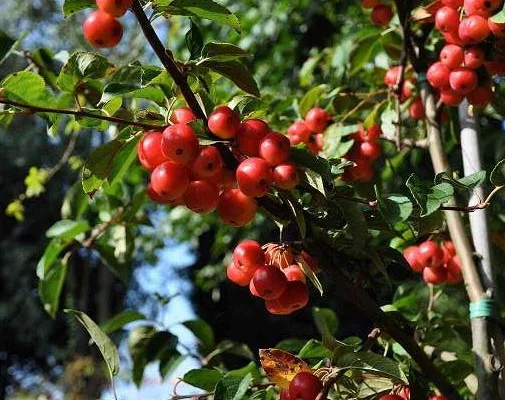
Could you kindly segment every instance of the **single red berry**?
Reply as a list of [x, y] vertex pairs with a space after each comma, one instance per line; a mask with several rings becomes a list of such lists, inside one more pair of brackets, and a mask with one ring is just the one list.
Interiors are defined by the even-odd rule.
[[251, 294], [256, 297], [261, 297], [258, 292], [255, 286], [254, 285], [254, 281], [251, 277], [251, 279], [249, 283], [249, 289]]
[[303, 282], [307, 281], [305, 275], [301, 269], [297, 264], [293, 264], [283, 269], [282, 270], [288, 281], [299, 281]]
[[228, 224], [237, 227], [243, 226], [253, 220], [257, 211], [257, 202], [253, 197], [247, 196], [239, 189], [232, 189], [223, 190], [220, 196], [217, 210], [221, 219]]
[[383, 27], [387, 26], [390, 22], [393, 16], [393, 12], [391, 6], [379, 4], [373, 8], [371, 16], [371, 20], [373, 24]]
[[187, 124], [197, 119], [196, 118], [196, 117], [192, 111], [189, 107], [183, 107], [174, 110], [170, 118], [171, 121], [175, 124]]
[[375, 7], [378, 5], [379, 5], [381, 0], [361, 0], [361, 6], [366, 9], [370, 9]]
[[463, 4], [464, 0], [442, 0], [442, 4], [445, 6], [452, 8], [456, 10], [463, 6]]
[[459, 14], [457, 11], [450, 7], [444, 6], [437, 11], [435, 17], [435, 24], [437, 29], [442, 32], [453, 32], [457, 31], [460, 23]]
[[322, 390], [322, 384], [319, 378], [315, 376], [310, 372], [303, 371], [295, 375], [289, 386], [289, 392], [290, 400], [315, 400], [317, 396]]
[[227, 267], [226, 271], [228, 279], [236, 284], [240, 286], [248, 286], [252, 278], [252, 274], [245, 271], [238, 267], [232, 262], [231, 262]]
[[358, 159], [353, 161], [357, 164], [356, 165], [348, 169], [348, 180], [350, 181], [365, 182], [363, 183], [370, 182], [373, 178], [374, 172], [369, 160], [365, 159]]
[[441, 90], [440, 94], [440, 98], [441, 102], [448, 106], [458, 106], [464, 99], [464, 95], [461, 94], [455, 91], [452, 88], [448, 87], [450, 88], [445, 88]]
[[265, 300], [271, 300], [279, 298], [286, 289], [288, 283], [287, 279], [280, 269], [270, 265], [266, 265], [257, 269], [253, 276], [254, 286], [258, 294]]
[[199, 179], [206, 179], [214, 177], [220, 174], [223, 169], [223, 161], [220, 153], [218, 149], [213, 146], [204, 146], [199, 149], [198, 154], [193, 162], [191, 166], [191, 170], [194, 178]]
[[399, 78], [401, 74], [402, 66], [394, 66], [389, 69], [386, 74], [384, 78], [384, 83], [388, 86], [395, 86], [398, 84]]
[[466, 67], [472, 69], [477, 69], [483, 65], [485, 61], [485, 54], [481, 47], [473, 46], [466, 49], [464, 53], [464, 62]]
[[254, 272], [260, 267], [265, 265], [265, 254], [260, 244], [253, 240], [247, 239], [235, 247], [233, 254], [233, 261], [242, 268], [249, 271]]
[[282, 308], [293, 312], [300, 309], [305, 307], [308, 303], [309, 299], [309, 294], [307, 286], [304, 281], [298, 280], [288, 281], [285, 291], [276, 299]]
[[111, 48], [116, 46], [120, 41], [123, 35], [123, 28], [119, 21], [111, 15], [101, 11], [95, 11], [86, 18], [83, 24], [83, 28], [84, 36], [91, 45], [101, 48]]
[[291, 144], [296, 145], [302, 143], [307, 143], [310, 139], [312, 132], [304, 121], [296, 121], [288, 128], [288, 136]]
[[151, 184], [153, 189], [161, 196], [170, 200], [174, 200], [183, 196], [190, 182], [188, 169], [184, 166], [171, 161], [166, 161], [156, 167], [151, 174]]
[[151, 183], [148, 184], [147, 193], [148, 197], [153, 201], [160, 204], [163, 204], [178, 205], [180, 199], [172, 200], [169, 199], [165, 197], [159, 195], [152, 187]]
[[479, 107], [484, 107], [491, 103], [494, 97], [494, 93], [490, 85], [484, 85], [476, 87], [476, 89], [466, 95], [467, 99], [470, 104]]
[[311, 108], [307, 113], [305, 117], [305, 124], [312, 132], [317, 133], [322, 133], [326, 128], [328, 124], [332, 121], [332, 117], [322, 108]]
[[443, 89], [449, 86], [449, 82], [450, 72], [449, 68], [441, 62], [436, 62], [430, 66], [427, 72], [427, 79], [430, 84], [435, 88], [439, 89]]
[[411, 246], [409, 247], [408, 247], [404, 250], [403, 255], [413, 271], [418, 273], [422, 272], [425, 267], [425, 265], [420, 261], [419, 254], [419, 250], [418, 246]]
[[219, 199], [219, 191], [217, 185], [211, 182], [204, 180], [197, 180], [189, 183], [183, 198], [186, 206], [190, 210], [201, 214], [210, 212], [216, 209]]
[[461, 66], [465, 59], [464, 55], [464, 51], [462, 47], [457, 45], [452, 44], [448, 44], [440, 51], [440, 61], [450, 69], [452, 70]]
[[505, 23], [500, 23], [494, 22], [491, 18], [489, 19], [488, 20], [488, 25], [491, 32], [494, 36], [499, 37], [504, 37], [505, 35]]
[[287, 136], [281, 134], [276, 132], [273, 132], [268, 134], [261, 140], [259, 149], [259, 153], [261, 157], [271, 165], [274, 166], [286, 162], [289, 158], [291, 147], [290, 141]]
[[273, 175], [274, 185], [279, 188], [287, 190], [291, 190], [295, 188], [299, 184], [300, 180], [299, 170], [297, 166], [291, 163], [284, 163], [276, 166], [273, 170]]
[[308, 149], [312, 154], [317, 155], [322, 151], [324, 147], [323, 140], [323, 134], [312, 134], [310, 138], [308, 143], [306, 143], [306, 145]]
[[425, 283], [433, 284], [434, 285], [438, 285], [443, 283], [446, 282], [447, 278], [447, 273], [446, 269], [442, 268], [425, 268], [423, 271], [423, 279]]
[[402, 91], [400, 97], [400, 102], [404, 102], [412, 96], [412, 93], [414, 86], [411, 80], [405, 80], [405, 81], [402, 87]]
[[120, 17], [124, 15], [128, 9], [132, 6], [133, 0], [96, 0], [96, 3], [99, 10], [109, 14], [115, 17]]
[[380, 145], [376, 142], [361, 142], [358, 147], [359, 151], [360, 158], [364, 158], [370, 160], [368, 161], [373, 161], [377, 159], [380, 155], [381, 151], [381, 149]]
[[198, 154], [199, 150], [199, 142], [196, 135], [190, 126], [182, 124], [176, 124], [166, 128], [163, 133], [162, 146], [162, 151], [165, 157], [177, 163], [186, 165], [194, 161]]
[[484, 41], [490, 34], [490, 30], [487, 19], [481, 16], [477, 15], [472, 15], [467, 18], [462, 20], [459, 26], [458, 33], [463, 43], [468, 44], [476, 44]]
[[162, 136], [162, 132], [150, 132], [143, 136], [138, 143], [137, 148], [137, 153], [139, 160], [144, 167], [149, 170], [152, 170], [167, 159], [162, 153], [161, 148]]
[[230, 139], [234, 137], [239, 129], [241, 124], [240, 118], [238, 114], [233, 110], [227, 106], [219, 106], [211, 113], [208, 119], [208, 127], [211, 132], [215, 135], [222, 139]]
[[436, 242], [430, 240], [424, 242], [419, 245], [418, 250], [418, 257], [421, 264], [428, 268], [435, 269], [441, 267], [443, 262], [444, 255], [442, 250]]
[[265, 137], [266, 134], [270, 132], [270, 129], [267, 123], [258, 119], [247, 119], [242, 122], [235, 138], [235, 143], [236, 149], [244, 155], [251, 157], [259, 157], [259, 148], [261, 140]]
[[466, 15], [471, 16], [475, 16], [473, 15], [480, 16], [486, 18], [490, 16], [493, 12], [499, 8], [503, 2], [502, 0], [464, 0], [464, 8]]
[[237, 184], [241, 191], [248, 196], [257, 197], [262, 197], [268, 192], [273, 182], [273, 174], [270, 165], [262, 158], [253, 157], [245, 160], [238, 167], [236, 173]]
[[473, 70], [466, 68], [459, 68], [454, 70], [450, 74], [450, 85], [453, 90], [460, 94], [467, 94], [471, 92], [476, 88], [478, 83], [478, 79], [477, 74]]
[[409, 113], [410, 117], [414, 120], [423, 120], [425, 117], [425, 110], [424, 105], [421, 98], [418, 98], [413, 101], [409, 107]]

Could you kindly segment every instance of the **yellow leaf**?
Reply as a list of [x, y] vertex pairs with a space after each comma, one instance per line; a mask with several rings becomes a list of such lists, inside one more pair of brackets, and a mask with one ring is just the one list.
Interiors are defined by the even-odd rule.
[[269, 379], [282, 389], [287, 389], [291, 381], [297, 373], [304, 371], [311, 372], [310, 367], [301, 359], [287, 352], [277, 349], [260, 349], [259, 352], [261, 365]]

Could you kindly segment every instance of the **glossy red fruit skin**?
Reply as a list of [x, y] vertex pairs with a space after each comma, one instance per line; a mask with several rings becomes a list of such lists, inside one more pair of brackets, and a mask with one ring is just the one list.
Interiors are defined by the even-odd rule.
[[170, 160], [185, 165], [189, 164], [195, 160], [199, 151], [199, 142], [197, 137], [193, 130], [188, 125], [180, 124], [176, 124], [166, 128], [163, 133], [163, 137], [161, 147], [164, 156]]
[[430, 66], [427, 72], [427, 79], [431, 86], [438, 89], [441, 89], [449, 87], [449, 79], [451, 71], [441, 62], [437, 62]]
[[258, 119], [249, 119], [242, 122], [236, 134], [235, 141], [235, 146], [238, 151], [249, 157], [259, 157], [259, 147], [261, 140], [271, 131], [267, 123]]
[[310, 139], [312, 132], [304, 121], [296, 121], [292, 123], [288, 130], [288, 136], [291, 144], [296, 145], [302, 143], [307, 143]]
[[485, 52], [481, 48], [476, 46], [473, 46], [466, 49], [464, 53], [464, 62], [466, 67], [472, 69], [476, 69], [480, 67], [484, 64], [485, 58]]
[[289, 392], [290, 400], [315, 400], [317, 396], [322, 389], [322, 384], [320, 380], [310, 372], [304, 372], [306, 371], [297, 373], [290, 383], [289, 388]]
[[255, 272], [259, 267], [265, 266], [265, 254], [259, 243], [251, 239], [247, 239], [236, 246], [233, 253], [233, 259], [234, 263], [238, 265], [242, 268], [247, 270], [251, 272]]
[[443, 263], [446, 264], [450, 259], [456, 255], [456, 252], [455, 247], [452, 241], [446, 241], [441, 244], [441, 247], [444, 254]]
[[458, 256], [454, 256], [445, 264], [445, 268], [447, 272], [447, 283], [453, 284], [457, 284], [463, 281], [460, 261]]
[[361, 127], [359, 132], [358, 133], [358, 140], [360, 141], [364, 141], [373, 143], [378, 141], [382, 133], [381, 128], [379, 124], [375, 124], [370, 127], [370, 128], [366, 130], [362, 127]]
[[441, 32], [453, 32], [457, 31], [460, 23], [459, 16], [458, 12], [452, 8], [444, 6], [437, 11], [435, 17], [435, 25], [437, 29]]
[[307, 286], [304, 281], [296, 280], [288, 281], [286, 288], [280, 297], [277, 298], [278, 303], [282, 308], [293, 312], [303, 308], [308, 304], [309, 298], [309, 294]]
[[96, 0], [97, 7], [101, 11], [109, 14], [117, 18], [123, 16], [130, 7], [132, 6], [133, 0]]
[[320, 108], [311, 108], [307, 113], [305, 117], [305, 124], [312, 132], [317, 133], [323, 133], [329, 123], [333, 119], [324, 109]]
[[363, 142], [359, 144], [359, 153], [362, 158], [365, 158], [371, 161], [375, 160], [380, 156], [381, 152], [381, 148], [379, 144], [375, 142]]
[[450, 69], [454, 69], [460, 67], [464, 61], [465, 57], [464, 56], [464, 51], [462, 47], [452, 44], [448, 44], [440, 51], [440, 61]]
[[196, 118], [196, 117], [192, 111], [189, 107], [183, 107], [174, 110], [170, 118], [171, 121], [175, 124], [187, 124], [197, 119]]
[[222, 139], [230, 139], [234, 138], [241, 124], [240, 117], [236, 112], [227, 106], [219, 106], [209, 115], [208, 120], [208, 127], [211, 132]]
[[175, 205], [174, 203], [178, 202], [178, 199], [174, 201], [159, 195], [152, 187], [152, 186], [149, 182], [148, 187], [146, 193], [151, 200], [159, 204], [166, 204]]
[[191, 165], [191, 169], [193, 177], [197, 179], [208, 179], [219, 175], [222, 171], [224, 164], [219, 150], [212, 146], [205, 146], [200, 148], [197, 155], [195, 159]]
[[285, 308], [283, 308], [277, 300], [265, 300], [265, 305], [268, 312], [273, 315], [287, 315], [291, 314], [291, 311]]
[[291, 265], [290, 265], [286, 268], [282, 269], [282, 271], [286, 277], [288, 281], [295, 281], [306, 282], [306, 278], [305, 275], [301, 269], [297, 264], [293, 264]]
[[443, 35], [445, 40], [448, 44], [452, 44], [460, 46], [462, 46], [465, 44], [464, 43], [459, 36], [458, 30], [454, 32], [445, 32]]
[[184, 202], [187, 208], [194, 212], [201, 214], [210, 212], [216, 209], [219, 199], [219, 191], [217, 185], [211, 182], [204, 180], [198, 180], [190, 182], [184, 194]]
[[156, 167], [151, 174], [151, 183], [153, 190], [161, 196], [170, 200], [174, 200], [183, 196], [190, 182], [188, 169], [184, 166], [171, 161], [166, 161]]
[[393, 12], [390, 6], [381, 4], [379, 4], [373, 8], [371, 16], [372, 23], [379, 26], [383, 27], [387, 26], [390, 22], [393, 16]]
[[232, 188], [223, 191], [220, 196], [217, 210], [220, 217], [224, 222], [232, 226], [240, 227], [245, 225], [254, 219], [257, 211], [257, 203], [254, 198], [246, 195], [238, 189]]
[[384, 78], [384, 83], [388, 86], [396, 86], [398, 82], [402, 67], [400, 66], [394, 66], [389, 69], [386, 74]]
[[440, 93], [440, 99], [445, 105], [450, 106], [458, 106], [464, 99], [464, 95], [458, 93], [451, 88], [450, 87], [448, 88], [442, 89]]
[[423, 120], [425, 117], [425, 109], [421, 98], [418, 98], [413, 101], [409, 107], [409, 113], [410, 117], [414, 120]]
[[491, 103], [494, 97], [494, 93], [492, 89], [489, 85], [482, 85], [484, 86], [479, 86], [473, 91], [467, 94], [467, 99], [470, 104], [479, 107], [484, 107], [490, 103]]
[[483, 42], [490, 34], [490, 30], [487, 19], [477, 15], [473, 15], [469, 17], [462, 20], [459, 26], [458, 33], [463, 43], [468, 44], [475, 44]]
[[444, 255], [442, 250], [436, 242], [430, 240], [422, 243], [418, 247], [418, 256], [420, 263], [424, 265], [427, 268], [435, 269], [441, 267], [443, 262]]
[[291, 190], [295, 188], [300, 182], [300, 176], [299, 171], [297, 166], [291, 163], [284, 163], [276, 166], [273, 170], [273, 175], [274, 185], [279, 188], [287, 190]]
[[404, 400], [404, 398], [398, 395], [394, 394], [387, 394], [380, 397], [379, 400]]
[[150, 132], [143, 136], [138, 143], [137, 148], [137, 152], [138, 158], [141, 164], [147, 169], [151, 171], [164, 161], [167, 161], [167, 158], [163, 155], [161, 150], [162, 134], [161, 132]]
[[240, 286], [248, 286], [252, 278], [252, 274], [247, 272], [243, 270], [238, 267], [232, 262], [227, 266], [227, 270], [226, 271], [228, 279], [234, 283]]
[[373, 178], [374, 172], [369, 160], [365, 159], [358, 159], [353, 161], [357, 164], [356, 165], [348, 169], [348, 177], [350, 181], [365, 182], [363, 183], [370, 182]]
[[219, 173], [206, 179], [216, 184], [221, 190], [235, 188], [236, 186], [235, 173], [229, 169], [224, 166]]
[[256, 297], [261, 297], [258, 292], [254, 285], [254, 282], [252, 278], [251, 279], [249, 283], [249, 289], [251, 294]]
[[262, 197], [268, 192], [273, 182], [273, 174], [270, 166], [264, 159], [255, 157], [244, 160], [238, 167], [236, 173], [236, 177], [238, 186], [241, 191], [248, 196], [255, 197]]
[[464, 0], [442, 0], [442, 4], [456, 10], [461, 7], [463, 6], [463, 4]]
[[488, 17], [501, 5], [502, 1], [500, 0], [464, 0], [464, 8], [466, 15], [470, 16], [475, 15], [480, 16], [486, 18]]
[[366, 9], [370, 9], [375, 7], [380, 4], [380, 0], [361, 0], [361, 6]]
[[466, 68], [460, 68], [453, 70], [450, 74], [450, 85], [452, 89], [458, 93], [463, 95], [467, 94], [471, 92], [476, 88], [478, 83], [478, 79], [477, 74], [473, 70]]
[[83, 24], [83, 30], [86, 40], [93, 46], [101, 48], [111, 48], [116, 46], [120, 41], [123, 35], [123, 29], [119, 21], [109, 14], [99, 11], [95, 11], [86, 18]]
[[488, 19], [488, 25], [491, 32], [494, 36], [499, 37], [504, 37], [505, 35], [505, 24], [501, 23], [497, 23], [493, 21], [491, 20], [493, 19]]
[[287, 279], [280, 269], [270, 265], [266, 265], [259, 268], [254, 272], [253, 279], [255, 288], [260, 297], [266, 300], [274, 300], [279, 298], [287, 288]]
[[317, 155], [322, 151], [324, 147], [323, 144], [323, 134], [312, 134], [310, 138], [308, 143], [306, 143], [306, 145], [308, 149], [312, 154]]
[[272, 132], [268, 134], [261, 140], [259, 150], [260, 157], [261, 157], [269, 164], [273, 166], [286, 162], [289, 158], [291, 148], [291, 144], [287, 136], [281, 134], [276, 132]]
[[406, 260], [414, 272], [420, 273], [424, 270], [425, 266], [420, 260], [419, 257], [419, 250], [418, 246], [411, 246], [409, 247], [408, 247], [404, 250], [403, 255]]

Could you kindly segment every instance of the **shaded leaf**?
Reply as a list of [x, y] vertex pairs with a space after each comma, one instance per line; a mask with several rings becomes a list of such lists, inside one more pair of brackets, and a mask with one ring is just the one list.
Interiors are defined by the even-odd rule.
[[218, 382], [224, 376], [223, 373], [217, 370], [213, 369], [201, 368], [203, 369], [194, 369], [187, 372], [182, 378], [184, 382], [192, 386], [208, 391], [214, 391], [215, 388]]
[[183, 322], [182, 324], [193, 333], [200, 343], [204, 349], [208, 350], [212, 349], [215, 345], [215, 341], [213, 329], [208, 323], [201, 319], [197, 319]]
[[244, 91], [257, 97], [260, 97], [260, 92], [256, 82], [251, 73], [242, 62], [236, 60], [226, 61], [222, 61], [211, 59], [207, 59], [199, 63], [200, 66], [208, 68], [227, 78]]
[[39, 282], [38, 286], [40, 299], [46, 312], [54, 319], [59, 308], [60, 299], [67, 272], [67, 266], [66, 262], [60, 262], [53, 263], [48, 273]]
[[505, 159], [499, 162], [493, 169], [490, 175], [490, 180], [493, 185], [498, 186], [504, 186], [505, 184]]
[[135, 310], [127, 309], [117, 314], [101, 325], [101, 328], [104, 333], [109, 334], [118, 330], [122, 328], [129, 323], [140, 320], [146, 319], [145, 315]]

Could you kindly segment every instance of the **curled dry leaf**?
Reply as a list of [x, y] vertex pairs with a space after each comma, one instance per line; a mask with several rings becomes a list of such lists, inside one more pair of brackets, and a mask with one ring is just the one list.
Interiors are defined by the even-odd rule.
[[433, 23], [435, 16], [436, 12], [443, 6], [442, 2], [439, 0], [435, 1], [425, 6], [418, 7], [413, 10], [411, 18], [413, 21], [421, 23]]
[[287, 352], [277, 349], [259, 349], [260, 362], [266, 374], [272, 382], [274, 382], [280, 389], [287, 389], [291, 381], [297, 373], [304, 371], [311, 372], [310, 367], [301, 359]]

